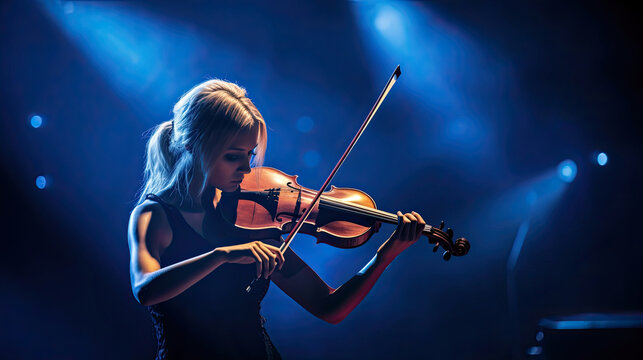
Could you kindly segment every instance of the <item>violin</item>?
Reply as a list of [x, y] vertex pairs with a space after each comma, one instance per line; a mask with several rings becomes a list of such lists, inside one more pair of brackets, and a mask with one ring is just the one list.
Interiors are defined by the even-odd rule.
[[[220, 199], [222, 221], [227, 224], [225, 228], [234, 230], [232, 235], [252, 239], [276, 238], [287, 232], [289, 233], [279, 249], [282, 254], [287, 250], [295, 236], [300, 231], [316, 237], [318, 242], [341, 248], [352, 248], [364, 244], [380, 227], [382, 222], [398, 224], [398, 217], [391, 213], [377, 210], [373, 199], [366, 193], [356, 189], [331, 187], [330, 191], [325, 191], [336, 173], [359, 139], [401, 74], [399, 64], [391, 76], [351, 142], [319, 190], [315, 192], [296, 183], [297, 176], [290, 176], [276, 169], [265, 167], [254, 168], [244, 179], [235, 192]], [[453, 256], [462, 256], [467, 254], [470, 248], [469, 240], [460, 237], [454, 242], [452, 229], [443, 230], [444, 222], [438, 228], [427, 224], [421, 233], [428, 236], [430, 244], [434, 244], [433, 253], [441, 247], [444, 249], [443, 258], [448, 261]], [[247, 294], [258, 279], [255, 278], [246, 289]]]
[[[331, 186], [329, 191], [323, 192], [315, 202], [316, 191], [301, 186], [297, 181], [297, 175], [289, 175], [279, 170], [269, 167], [256, 167], [247, 174], [235, 192], [223, 193], [218, 205], [227, 235], [255, 240], [270, 238], [278, 238], [283, 234], [291, 232], [294, 226], [313, 204], [299, 231], [314, 236], [318, 243], [323, 243], [339, 248], [355, 248], [367, 242], [379, 229], [382, 223], [398, 224], [398, 215], [376, 209], [375, 201], [366, 193], [357, 189]], [[422, 232], [434, 246], [434, 253], [440, 247], [444, 248], [443, 258], [448, 261], [452, 256], [462, 256], [468, 253], [470, 246], [468, 239], [462, 238], [453, 241], [453, 230], [449, 228], [443, 232], [444, 222], [438, 228], [427, 224]]]

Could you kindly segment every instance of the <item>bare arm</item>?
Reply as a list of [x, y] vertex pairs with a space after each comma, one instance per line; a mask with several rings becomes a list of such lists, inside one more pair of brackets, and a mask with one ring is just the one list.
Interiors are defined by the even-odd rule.
[[171, 299], [184, 291], [226, 262], [248, 264], [257, 263], [257, 275], [269, 276], [279, 266], [283, 265], [283, 258], [279, 253], [279, 249], [257, 241], [234, 246], [217, 248], [208, 252], [165, 267], [161, 267], [161, 256], [163, 252], [172, 242], [172, 231], [164, 211], [160, 205], [155, 203], [138, 206], [131, 214], [128, 232], [128, 238], [130, 250], [130, 274], [132, 289], [135, 297], [142, 305], [151, 305]]
[[391, 236], [378, 250], [376, 254], [366, 266], [339, 288], [334, 289], [329, 286], [304, 262], [291, 249], [286, 252], [286, 261], [282, 270], [274, 273], [272, 279], [282, 290], [312, 314], [330, 323], [336, 324], [343, 320], [364, 298], [372, 288], [379, 277], [396, 256], [418, 239], [425, 224], [420, 215], [414, 212], [403, 215], [398, 212], [400, 219], [397, 229]]

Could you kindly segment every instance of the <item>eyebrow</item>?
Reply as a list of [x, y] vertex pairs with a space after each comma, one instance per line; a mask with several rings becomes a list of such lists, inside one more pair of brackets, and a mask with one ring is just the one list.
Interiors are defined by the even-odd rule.
[[[229, 148], [228, 149], [228, 150], [232, 150], [245, 151], [246, 149], [235, 147], [231, 147]], [[258, 144], [256, 145], [252, 148], [251, 147], [250, 151], [258, 146]]]

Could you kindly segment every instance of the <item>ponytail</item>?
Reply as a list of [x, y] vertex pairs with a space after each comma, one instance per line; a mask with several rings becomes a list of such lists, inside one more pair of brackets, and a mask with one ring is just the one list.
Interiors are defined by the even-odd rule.
[[199, 191], [203, 192], [208, 182], [210, 164], [214, 163], [227, 145], [241, 130], [259, 126], [259, 142], [253, 165], [260, 166], [263, 162], [267, 141], [266, 126], [263, 118], [247, 95], [245, 89], [235, 84], [222, 80], [212, 79], [199, 84], [183, 95], [175, 105], [173, 119], [162, 123], [150, 130], [153, 132], [147, 143], [144, 177], [144, 183], [139, 193], [137, 206], [144, 202], [147, 194], [158, 194], [169, 189], [176, 191], [182, 200], [190, 198], [188, 189], [195, 174], [200, 172], [204, 178]]
[[151, 193], [156, 194], [164, 190], [172, 174], [177, 159], [171, 146], [173, 122], [168, 120], [153, 128], [153, 132], [147, 143], [144, 175], [145, 183], [139, 194], [138, 204], [141, 204], [145, 199], [146, 195]]

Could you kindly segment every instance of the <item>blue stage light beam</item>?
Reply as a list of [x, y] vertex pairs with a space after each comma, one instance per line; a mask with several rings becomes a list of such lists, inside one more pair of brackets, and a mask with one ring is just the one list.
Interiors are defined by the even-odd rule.
[[510, 251], [512, 264], [518, 261], [519, 251], [529, 232], [533, 229], [538, 229], [552, 208], [558, 203], [569, 183], [562, 181], [558, 174], [557, 165], [528, 180], [512, 187], [501, 193], [492, 196], [487, 200], [480, 201], [479, 205], [469, 211], [466, 217], [470, 221], [458, 227], [464, 229], [471, 229], [468, 233], [469, 238], [492, 239], [496, 240], [486, 242], [484, 249], [479, 249], [479, 257], [485, 260], [479, 265], [484, 265], [488, 261], [500, 261], [507, 253], [507, 249], [512, 247], [513, 242], [518, 244], [518, 248]]
[[[70, 7], [71, 2], [41, 1], [42, 6], [50, 17], [106, 77], [117, 93], [128, 99], [134, 96], [145, 98], [144, 105], [159, 106], [165, 108], [183, 92], [191, 87], [196, 79], [201, 79], [205, 74], [196, 73], [200, 67], [196, 62], [197, 50], [205, 46], [198, 35], [194, 31], [165, 19], [157, 18], [131, 4], [108, 2], [76, 2]], [[220, 58], [226, 58], [225, 54], [220, 54]]]
[[552, 170], [542, 181], [534, 182], [526, 196], [526, 207], [522, 215], [523, 219], [517, 230], [506, 264], [506, 273], [507, 295], [508, 308], [512, 322], [512, 332], [515, 336], [513, 344], [513, 349], [514, 357], [520, 357], [521, 348], [520, 345], [520, 338], [517, 334], [521, 333], [518, 300], [516, 289], [516, 267], [521, 252], [525, 243], [533, 219], [546, 214], [545, 209], [545, 205], [549, 207], [565, 187], [563, 184], [570, 183], [575, 175], [575, 165], [572, 160], [567, 160], [560, 163], [555, 172], [558, 176], [554, 175]]
[[572, 160], [567, 159], [561, 162], [558, 166], [558, 174], [561, 180], [565, 181], [565, 182], [569, 183], [573, 182], [577, 174], [577, 167], [576, 163]]
[[[473, 88], [492, 89], [495, 83], [502, 83], [504, 75], [487, 57], [466, 35], [444, 18], [421, 3], [411, 2], [353, 2], [353, 11], [373, 60], [373, 76], [379, 76], [397, 64], [401, 64], [404, 77], [399, 83], [399, 91], [403, 91], [419, 111], [437, 113], [438, 117], [422, 117], [422, 127], [433, 130], [424, 134], [419, 151], [439, 156], [479, 163], [480, 158], [490, 156], [494, 151], [494, 134], [488, 120], [476, 108], [493, 105], [486, 104], [475, 104], [476, 99], [466, 93]], [[489, 74], [488, 78], [481, 78], [480, 73]]]

